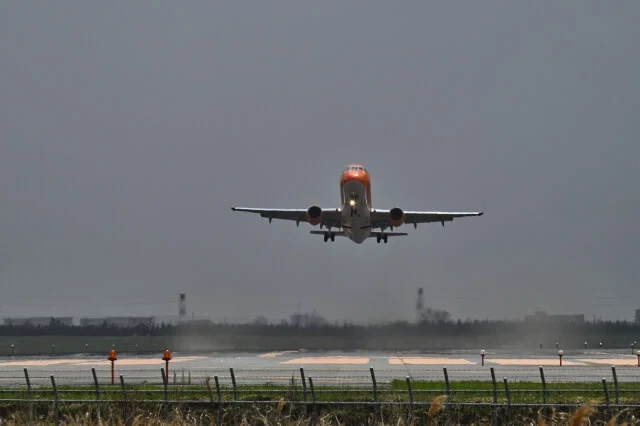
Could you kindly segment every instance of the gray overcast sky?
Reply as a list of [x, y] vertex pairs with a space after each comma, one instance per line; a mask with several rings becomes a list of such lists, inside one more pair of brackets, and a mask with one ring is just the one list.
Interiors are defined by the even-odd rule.
[[[79, 2], [0, 2], [0, 315], [176, 314], [178, 292], [187, 292], [188, 312], [217, 319], [248, 320], [262, 313], [273, 320], [314, 308], [331, 320], [376, 321], [413, 318], [416, 289], [424, 286], [427, 304], [462, 318], [518, 318], [537, 309], [600, 316], [604, 319], [631, 318], [640, 301], [638, 264], [640, 193], [639, 142], [640, 112], [640, 2], [552, 1], [416, 2], [235, 2]], [[343, 239], [327, 245], [304, 224], [278, 223], [230, 210], [230, 206], [305, 208], [313, 204], [334, 207], [339, 201], [339, 173], [348, 162], [362, 162], [371, 172], [374, 207], [437, 210], [485, 210], [485, 217], [460, 219], [446, 226], [425, 225], [383, 246], [371, 240], [360, 246]]]

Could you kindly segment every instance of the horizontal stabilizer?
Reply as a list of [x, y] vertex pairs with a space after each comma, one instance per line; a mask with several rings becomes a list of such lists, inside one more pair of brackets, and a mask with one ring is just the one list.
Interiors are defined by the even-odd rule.
[[[344, 232], [342, 231], [331, 231], [331, 234], [342, 237], [346, 236]], [[312, 230], [311, 232], [310, 230], [310, 234], [319, 235], [324, 235], [329, 231], [316, 231]]]
[[371, 232], [369, 239], [370, 238], [377, 238], [378, 236], [382, 236], [382, 235], [391, 237], [396, 236], [407, 236], [408, 234], [409, 233], [391, 232], [383, 232], [385, 233], [377, 232]]

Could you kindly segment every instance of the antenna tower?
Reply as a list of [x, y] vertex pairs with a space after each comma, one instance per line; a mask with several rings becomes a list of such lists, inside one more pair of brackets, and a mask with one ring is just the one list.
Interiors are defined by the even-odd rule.
[[186, 294], [182, 292], [179, 296], [179, 322], [183, 322], [186, 316], [187, 309], [186, 308]]
[[418, 324], [421, 320], [423, 315], [424, 307], [424, 295], [423, 288], [418, 288], [418, 290], [416, 302], [416, 321]]

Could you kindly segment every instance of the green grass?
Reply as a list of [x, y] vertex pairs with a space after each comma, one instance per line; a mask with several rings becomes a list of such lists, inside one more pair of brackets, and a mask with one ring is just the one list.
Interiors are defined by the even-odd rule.
[[[308, 385], [305, 393], [299, 381], [295, 380], [293, 384], [285, 385], [270, 384], [256, 385], [239, 385], [237, 391], [239, 400], [250, 401], [275, 401], [282, 399], [289, 401], [312, 400], [312, 394]], [[606, 400], [601, 383], [547, 383], [546, 403], [555, 404], [564, 403], [579, 404], [589, 401], [605, 404]], [[449, 398], [449, 402], [477, 402], [492, 403], [494, 398], [492, 383], [487, 381], [456, 381], [451, 384]], [[372, 388], [364, 386], [315, 386], [316, 402], [345, 401], [374, 401]], [[218, 397], [214, 382], [210, 381], [208, 387], [205, 383], [190, 385], [169, 385], [167, 389], [168, 399], [178, 401], [200, 400], [204, 401], [209, 400], [217, 401]], [[509, 382], [510, 399], [513, 404], [524, 403], [538, 404], [543, 402], [542, 385], [538, 382]], [[440, 395], [446, 394], [445, 382], [440, 381], [413, 381], [411, 385], [413, 402], [428, 402]], [[131, 400], [164, 400], [164, 389], [162, 385], [144, 384], [126, 385], [126, 399]], [[410, 397], [406, 381], [394, 380], [390, 384], [378, 385], [378, 401], [409, 401]], [[60, 400], [92, 400], [96, 398], [94, 386], [66, 385], [57, 387]], [[640, 404], [640, 384], [632, 383], [620, 383], [618, 397], [621, 404]], [[100, 400], [121, 400], [123, 396], [121, 385], [104, 385], [100, 386]], [[0, 388], [0, 399], [27, 399], [27, 390], [23, 388]], [[50, 387], [33, 387], [30, 399], [54, 399], [54, 393]], [[498, 403], [506, 403], [508, 399], [504, 383], [498, 382], [496, 392]], [[221, 386], [222, 401], [235, 400], [232, 386]], [[608, 387], [610, 403], [615, 401], [615, 390], [612, 383]]]

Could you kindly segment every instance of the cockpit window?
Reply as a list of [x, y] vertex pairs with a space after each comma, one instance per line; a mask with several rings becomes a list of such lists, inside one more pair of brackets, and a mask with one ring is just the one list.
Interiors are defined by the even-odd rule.
[[366, 170], [364, 167], [355, 165], [350, 165], [344, 170], [349, 171], [353, 171], [366, 172]]

